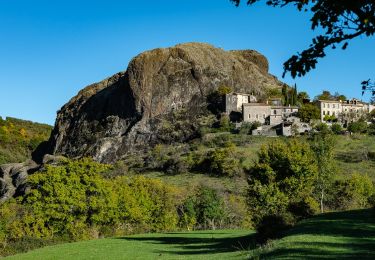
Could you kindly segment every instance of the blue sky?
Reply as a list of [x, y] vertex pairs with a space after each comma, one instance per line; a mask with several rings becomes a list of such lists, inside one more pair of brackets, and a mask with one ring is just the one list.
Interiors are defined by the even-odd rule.
[[[310, 30], [309, 13], [300, 13], [292, 8], [275, 9], [260, 4], [250, 7], [243, 5], [238, 9], [227, 0], [194, 0], [178, 1], [174, 0], [102, 1], [86, 1], [0, 0], [0, 117], [10, 116], [45, 123], [53, 124], [58, 109], [86, 85], [99, 81], [119, 71], [125, 70], [131, 58], [143, 51], [159, 47], [166, 47], [185, 42], [206, 42], [225, 49], [255, 49], [267, 57], [270, 64], [270, 72], [281, 79], [283, 69], [282, 64], [288, 57], [307, 47], [315, 34]], [[318, 68], [303, 78], [292, 79], [288, 77], [281, 80], [290, 84], [297, 83], [299, 90], [308, 92], [312, 98], [324, 89], [333, 92], [337, 91], [351, 97], [361, 97], [359, 84], [362, 80], [375, 77], [375, 38], [364, 38], [353, 40], [346, 51], [339, 50], [329, 51], [327, 57], [319, 61]]]

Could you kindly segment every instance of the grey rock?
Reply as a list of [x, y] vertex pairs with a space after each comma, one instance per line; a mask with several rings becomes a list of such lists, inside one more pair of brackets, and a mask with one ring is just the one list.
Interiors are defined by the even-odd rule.
[[29, 174], [37, 170], [40, 166], [33, 161], [29, 160], [23, 163], [17, 163], [5, 164], [0, 166], [0, 203], [5, 201], [20, 193], [22, 194], [26, 186], [27, 178]]
[[[42, 152], [38, 150], [36, 154], [43, 154], [47, 153], [75, 158], [86, 156], [100, 162], [113, 163], [129, 152], [139, 151], [153, 146], [158, 143], [169, 142], [181, 142], [191, 139], [197, 134], [196, 119], [206, 112], [206, 96], [219, 87], [224, 85], [229, 86], [235, 91], [263, 95], [268, 87], [281, 87], [282, 83], [268, 73], [268, 61], [264, 56], [253, 50], [227, 51], [202, 43], [187, 43], [168, 48], [151, 50], [143, 53], [132, 59], [126, 71], [118, 73], [98, 83], [90, 85], [82, 90], [58, 111], [56, 122], [50, 140]], [[183, 116], [183, 120], [175, 116], [176, 112]], [[168, 130], [167, 124], [173, 125]]]

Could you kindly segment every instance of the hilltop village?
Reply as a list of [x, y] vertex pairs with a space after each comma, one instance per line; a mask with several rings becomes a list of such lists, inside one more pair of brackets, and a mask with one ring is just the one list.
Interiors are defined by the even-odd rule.
[[257, 97], [253, 95], [244, 93], [235, 93], [233, 92], [225, 95], [225, 112], [228, 116], [234, 113], [241, 113], [242, 118], [237, 124], [238, 127], [244, 123], [255, 123], [259, 126], [252, 130], [252, 135], [279, 136], [277, 135], [290, 136], [300, 134], [307, 133], [313, 129], [312, 125], [318, 122], [330, 125], [333, 123], [346, 127], [349, 123], [357, 121], [375, 109], [375, 106], [361, 101], [354, 98], [350, 100], [317, 100], [311, 103], [309, 99], [303, 99], [303, 104], [310, 104], [316, 106], [320, 112], [320, 118], [316, 120], [302, 120], [299, 115], [299, 106], [284, 105], [281, 98], [269, 98], [263, 102], [258, 102]]

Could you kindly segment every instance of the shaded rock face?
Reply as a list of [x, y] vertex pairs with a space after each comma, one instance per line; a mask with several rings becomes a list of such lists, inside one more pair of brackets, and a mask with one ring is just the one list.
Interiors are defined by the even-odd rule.
[[[61, 109], [58, 113], [54, 129], [44, 152], [37, 151], [36, 154], [51, 153], [57, 155], [63, 155], [71, 158], [89, 156], [100, 162], [113, 163], [129, 152], [138, 151], [162, 142], [184, 141], [195, 136], [196, 130], [195, 120], [200, 115], [206, 113], [206, 96], [222, 85], [231, 87], [236, 92], [253, 93], [257, 95], [262, 95], [267, 87], [281, 87], [282, 83], [268, 73], [268, 60], [258, 52], [249, 50], [237, 51], [225, 51], [207, 44], [197, 43], [187, 43], [164, 49], [157, 49], [145, 52], [134, 58], [129, 64], [127, 71], [116, 74], [98, 83], [88, 86], [82, 90], [65, 105]], [[165, 136], [165, 123], [173, 121], [176, 113], [184, 114], [185, 123], [177, 127], [173, 126], [169, 141]], [[174, 131], [181, 134], [174, 135]]]
[[33, 161], [30, 160], [23, 163], [17, 163], [5, 164], [0, 166], [0, 203], [1, 203], [16, 195], [24, 194], [27, 188], [27, 179], [28, 175], [38, 170], [39, 166]]

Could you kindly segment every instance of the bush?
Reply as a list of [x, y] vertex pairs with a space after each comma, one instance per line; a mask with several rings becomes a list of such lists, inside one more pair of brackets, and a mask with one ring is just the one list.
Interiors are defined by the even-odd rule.
[[333, 133], [339, 135], [340, 133], [341, 135], [343, 130], [341, 125], [339, 124], [332, 124], [331, 129]]
[[318, 124], [314, 127], [317, 131], [325, 133], [330, 132], [330, 130], [327, 124], [323, 123], [320, 123]]
[[353, 133], [365, 133], [367, 130], [367, 123], [365, 121], [359, 120], [361, 121], [353, 122], [349, 123], [348, 127], [348, 131], [352, 132]]
[[208, 229], [206, 228], [215, 229], [223, 225], [226, 216], [224, 208], [224, 203], [223, 199], [219, 197], [218, 193], [214, 189], [204, 186], [200, 186], [195, 194], [188, 197], [185, 201], [180, 211], [180, 224], [187, 227], [188, 229], [192, 229], [194, 226], [199, 229]]
[[263, 244], [269, 240], [278, 238], [282, 237], [283, 233], [295, 225], [295, 219], [292, 214], [288, 213], [282, 214], [267, 215], [262, 218], [259, 223], [256, 227], [257, 235], [256, 233], [256, 238], [258, 242]]
[[356, 209], [361, 208], [365, 208], [371, 206], [372, 197], [375, 193], [375, 188], [374, 184], [370, 178], [366, 175], [360, 174], [353, 174], [350, 178], [343, 180], [337, 180], [334, 185], [330, 203], [331, 208], [342, 210]]
[[231, 147], [219, 148], [214, 149], [216, 150], [209, 151], [206, 157], [198, 168], [204, 171], [208, 171], [211, 175], [212, 174], [220, 176], [232, 177], [241, 174], [243, 170], [240, 160], [235, 156], [234, 147], [230, 146]]

